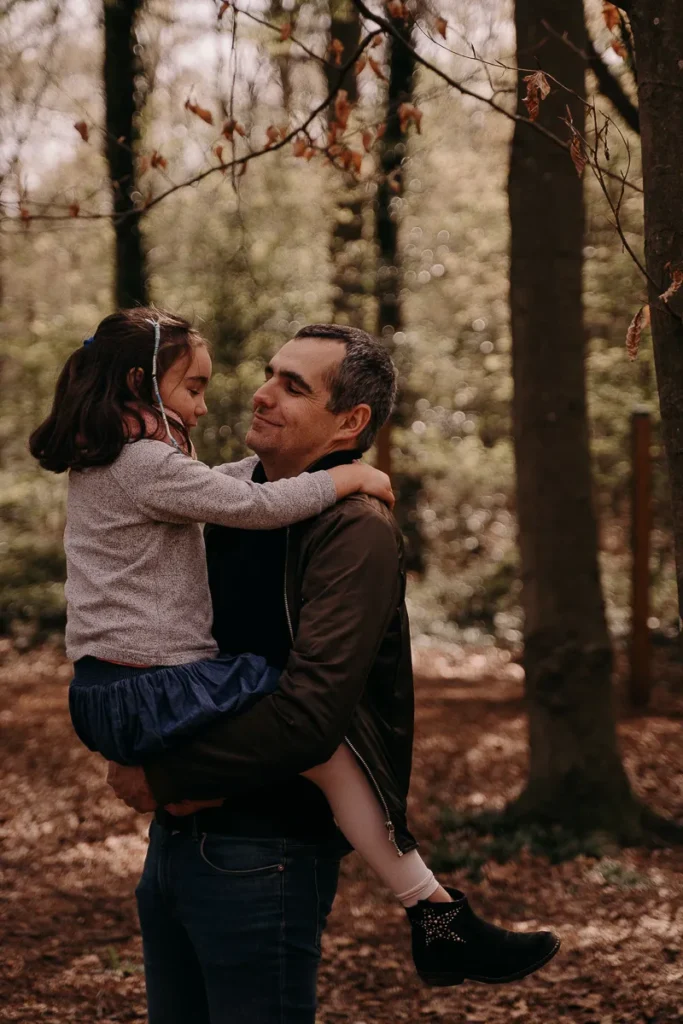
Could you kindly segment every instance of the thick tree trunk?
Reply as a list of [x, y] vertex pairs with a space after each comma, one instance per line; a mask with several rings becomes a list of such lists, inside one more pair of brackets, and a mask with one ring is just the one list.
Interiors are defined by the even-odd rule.
[[[511, 304], [514, 391], [513, 412], [517, 481], [517, 499], [525, 621], [525, 666], [529, 719], [530, 763], [528, 785], [511, 812], [534, 820], [560, 823], [578, 831], [606, 830], [626, 839], [638, 837], [641, 811], [632, 796], [617, 748], [611, 681], [612, 659], [599, 576], [596, 518], [593, 507], [584, 372], [585, 338], [582, 311], [582, 254], [584, 217], [582, 185], [568, 155], [526, 125], [517, 123], [513, 139], [509, 183], [511, 227]], [[569, 105], [576, 128], [582, 132], [585, 63], [558, 35], [564, 33], [581, 50], [586, 46], [582, 0], [516, 0], [517, 64], [528, 69], [539, 65], [576, 93], [575, 97], [556, 87], [541, 105], [540, 121], [556, 133]], [[520, 75], [520, 107], [526, 87]], [[552, 35], [543, 28], [544, 19], [554, 27]]]
[[[400, 202], [404, 189], [402, 164], [406, 153], [407, 136], [401, 125], [399, 110], [401, 103], [412, 103], [414, 74], [416, 66], [413, 51], [390, 36], [387, 41], [390, 73], [387, 100], [386, 131], [380, 143], [380, 178], [377, 194], [376, 219], [376, 236], [378, 259], [376, 276], [377, 318], [377, 334], [391, 346], [391, 337], [403, 327], [403, 315], [400, 295], [403, 277], [398, 237], [398, 222]], [[391, 475], [391, 420], [380, 432], [377, 443], [377, 466]], [[410, 42], [410, 30], [400, 17], [393, 22], [406, 40]]]
[[135, 20], [144, 0], [104, 0], [104, 79], [106, 134], [106, 150], [113, 196], [115, 243], [115, 299], [117, 307], [122, 308], [148, 304], [148, 291], [145, 254], [140, 227], [140, 217], [133, 196], [136, 189], [135, 152], [138, 137], [136, 89], [137, 59], [135, 53]]
[[[366, 294], [364, 279], [363, 213], [364, 209], [363, 195], [360, 186], [352, 174], [342, 173], [334, 214], [330, 243], [330, 257], [332, 268], [333, 300], [333, 322], [359, 327], [364, 327], [364, 301]], [[358, 9], [348, 0], [330, 0], [330, 39], [340, 42], [343, 48], [338, 55], [339, 64], [344, 65], [356, 50], [360, 42], [361, 30]], [[358, 96], [355, 68], [347, 71], [341, 87], [347, 92], [349, 103], [356, 103]], [[338, 84], [339, 75], [330, 53], [326, 70], [328, 90], [333, 88]], [[329, 113], [330, 124], [335, 118], [333, 101]]]
[[663, 434], [671, 485], [679, 606], [683, 610], [683, 320], [683, 290], [670, 299], [671, 312], [658, 297], [671, 284], [671, 272], [683, 268], [683, 5], [680, 0], [636, 0], [619, 5], [629, 11], [635, 43], [642, 147], [646, 267], [650, 277], [649, 294], [654, 354]]

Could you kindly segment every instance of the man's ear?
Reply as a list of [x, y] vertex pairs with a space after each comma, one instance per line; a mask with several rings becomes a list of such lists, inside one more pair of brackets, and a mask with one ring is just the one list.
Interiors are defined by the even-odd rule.
[[366, 404], [361, 404], [354, 407], [341, 415], [339, 424], [337, 430], [337, 439], [347, 441], [353, 441], [363, 432], [370, 422], [372, 413], [370, 406]]
[[144, 379], [144, 370], [139, 367], [129, 369], [127, 376], [127, 383], [129, 388], [133, 394], [138, 395], [141, 386]]

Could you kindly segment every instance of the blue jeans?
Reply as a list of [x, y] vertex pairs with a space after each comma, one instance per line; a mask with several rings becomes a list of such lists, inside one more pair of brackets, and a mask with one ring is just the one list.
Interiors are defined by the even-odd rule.
[[306, 845], [291, 840], [236, 838], [214, 834], [172, 833], [153, 822], [150, 829], [150, 843], [143, 873], [136, 892], [143, 941], [149, 1024], [314, 1024], [321, 935], [336, 892], [339, 866], [338, 849], [330, 844]]

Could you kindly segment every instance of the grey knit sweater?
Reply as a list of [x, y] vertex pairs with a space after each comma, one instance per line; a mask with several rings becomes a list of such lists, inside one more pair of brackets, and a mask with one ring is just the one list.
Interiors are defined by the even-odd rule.
[[337, 500], [332, 476], [323, 471], [261, 485], [250, 481], [256, 457], [212, 469], [180, 453], [163, 441], [141, 440], [126, 445], [113, 464], [69, 472], [65, 542], [67, 566], [67, 655], [72, 661], [88, 655], [108, 660], [140, 664], [174, 665], [213, 656], [217, 649], [211, 634], [212, 615], [201, 523], [208, 522], [239, 528], [273, 529], [315, 516]]

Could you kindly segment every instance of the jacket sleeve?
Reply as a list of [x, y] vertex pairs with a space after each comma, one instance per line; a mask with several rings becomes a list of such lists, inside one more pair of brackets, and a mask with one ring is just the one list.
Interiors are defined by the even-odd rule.
[[242, 789], [266, 785], [304, 771], [329, 759], [343, 740], [377, 653], [401, 598], [397, 538], [391, 522], [363, 502], [352, 502], [353, 511], [347, 508], [326, 527], [323, 537], [317, 538], [304, 575], [299, 623], [296, 638], [277, 690], [239, 717], [221, 719], [179, 748], [145, 764], [149, 784], [160, 803], [225, 796], [236, 786]]
[[171, 523], [208, 522], [230, 527], [249, 529], [274, 529], [315, 516], [337, 501], [335, 484], [329, 473], [321, 471], [261, 484], [211, 469], [203, 463], [180, 454], [162, 441], [142, 440], [131, 444], [109, 468], [114, 478], [137, 508], [152, 520]]

